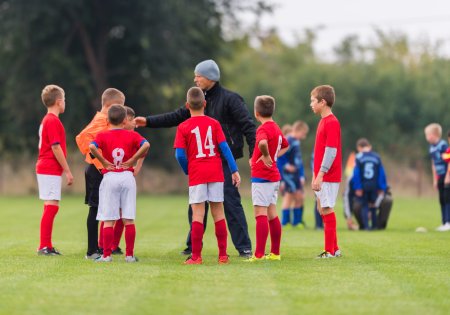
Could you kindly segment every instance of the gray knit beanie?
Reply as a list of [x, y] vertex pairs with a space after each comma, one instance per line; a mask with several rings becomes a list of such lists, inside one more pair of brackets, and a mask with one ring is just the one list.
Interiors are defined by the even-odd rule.
[[210, 59], [211, 60], [206, 60], [199, 63], [195, 68], [194, 73], [205, 77], [210, 80], [218, 82], [220, 78], [220, 70], [218, 66], [215, 61]]

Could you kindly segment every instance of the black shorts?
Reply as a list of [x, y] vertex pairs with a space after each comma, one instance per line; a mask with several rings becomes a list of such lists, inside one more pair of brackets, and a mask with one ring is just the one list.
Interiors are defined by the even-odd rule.
[[85, 204], [87, 204], [91, 207], [98, 207], [99, 199], [99, 187], [103, 177], [101, 173], [93, 164], [89, 164], [85, 170], [85, 183], [86, 187]]
[[291, 173], [285, 172], [283, 171], [281, 180], [285, 183], [285, 191], [288, 193], [294, 193], [297, 191], [302, 189], [302, 187], [300, 179], [297, 173]]

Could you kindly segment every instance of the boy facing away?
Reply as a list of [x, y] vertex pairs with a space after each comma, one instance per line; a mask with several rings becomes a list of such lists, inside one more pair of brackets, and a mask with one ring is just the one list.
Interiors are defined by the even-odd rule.
[[[356, 145], [358, 153], [355, 158], [355, 166], [353, 172], [352, 180], [353, 188], [357, 197], [361, 199], [362, 203], [362, 221], [364, 230], [372, 230], [376, 229], [378, 225], [376, 220], [377, 216], [376, 212], [382, 200], [387, 189], [386, 177], [383, 165], [380, 156], [376, 153], [372, 151], [372, 147], [369, 141], [365, 137], [358, 140]], [[369, 227], [369, 212], [371, 219], [371, 224]]]
[[325, 250], [316, 258], [329, 258], [342, 256], [338, 246], [336, 230], [336, 218], [334, 210], [335, 206], [342, 174], [341, 139], [341, 131], [339, 122], [332, 112], [332, 107], [335, 100], [335, 92], [333, 87], [329, 85], [322, 85], [314, 88], [311, 93], [311, 107], [314, 113], [321, 116], [321, 118], [316, 133], [314, 152], [314, 168], [312, 182], [312, 188], [316, 193], [318, 209], [323, 219], [325, 239]]
[[92, 120], [76, 137], [76, 142], [81, 153], [86, 156], [85, 160], [88, 164], [85, 170], [85, 181], [86, 187], [85, 204], [89, 205], [89, 210], [87, 218], [87, 228], [88, 244], [87, 248], [86, 259], [95, 259], [101, 256], [101, 249], [104, 246], [101, 244], [102, 236], [100, 232], [100, 239], [98, 233], [98, 222], [96, 218], [98, 213], [99, 191], [99, 187], [103, 177], [102, 172], [103, 167], [101, 163], [91, 155], [89, 146], [99, 132], [108, 130], [108, 121], [107, 117], [109, 108], [114, 104], [124, 105], [125, 99], [125, 95], [120, 91], [114, 88], [108, 88], [103, 93], [101, 98], [102, 104], [101, 111], [96, 113]]
[[[260, 261], [265, 259], [270, 260], [281, 260], [280, 250], [281, 236], [281, 224], [276, 211], [276, 205], [281, 176], [277, 167], [277, 158], [286, 152], [288, 148], [288, 144], [279, 127], [272, 118], [275, 108], [275, 98], [264, 95], [256, 97], [254, 104], [254, 114], [257, 120], [261, 123], [256, 132], [256, 139], [254, 151], [251, 162], [252, 200], [254, 207], [254, 211], [256, 222], [256, 247], [254, 255], [246, 261], [251, 262]], [[265, 249], [269, 231], [271, 239], [271, 249], [269, 254], [265, 256]]]
[[175, 155], [178, 162], [189, 179], [189, 202], [193, 211], [191, 236], [192, 244], [192, 255], [183, 263], [189, 265], [202, 264], [202, 242], [204, 231], [205, 202], [209, 202], [210, 208], [215, 224], [215, 233], [219, 251], [218, 264], [229, 264], [229, 257], [227, 253], [227, 231], [223, 206], [224, 196], [224, 176], [219, 149], [226, 160], [231, 171], [233, 184], [238, 187], [240, 183], [240, 177], [238, 169], [219, 122], [212, 118], [205, 116], [204, 111], [206, 103], [203, 91], [197, 87], [193, 87], [188, 90], [186, 107], [189, 109], [191, 117], [178, 126], [174, 143]]
[[442, 138], [442, 126], [436, 123], [427, 125], [424, 131], [427, 142], [430, 144], [429, 148], [429, 152], [432, 162], [431, 164], [434, 188], [438, 190], [439, 196], [439, 200], [441, 211], [442, 225], [436, 228], [437, 231], [450, 231], [450, 174], [448, 171], [448, 165], [443, 158], [443, 154], [445, 153], [448, 147], [448, 143]]
[[47, 113], [41, 123], [39, 130], [39, 150], [38, 159], [36, 165], [36, 170], [39, 192], [39, 198], [44, 201], [44, 209], [40, 225], [40, 244], [37, 253], [40, 255], [45, 255], [52, 256], [61, 254], [53, 247], [52, 240], [52, 232], [54, 219], [59, 209], [59, 201], [61, 198], [62, 173], [65, 173], [68, 186], [73, 183], [73, 177], [66, 159], [66, 143], [65, 130], [63, 125], [59, 119], [59, 115], [65, 112], [65, 92], [61, 87], [54, 85], [46, 85], [42, 91], [41, 98], [43, 103], [47, 109]]
[[120, 105], [112, 105], [108, 111], [108, 119], [110, 126], [108, 131], [100, 132], [89, 146], [91, 153], [99, 160], [103, 167], [102, 171], [103, 175], [103, 179], [100, 185], [99, 194], [99, 204], [97, 220], [104, 221], [103, 236], [103, 255], [94, 260], [100, 262], [111, 262], [112, 246], [114, 235], [113, 227], [116, 220], [123, 219], [125, 227], [126, 254], [125, 262], [135, 262], [138, 260], [134, 255], [134, 246], [136, 234], [135, 226], [134, 222], [136, 214], [136, 184], [133, 167], [139, 159], [146, 154], [150, 146], [149, 142], [136, 132], [123, 129], [126, 122], [126, 110], [124, 106]]

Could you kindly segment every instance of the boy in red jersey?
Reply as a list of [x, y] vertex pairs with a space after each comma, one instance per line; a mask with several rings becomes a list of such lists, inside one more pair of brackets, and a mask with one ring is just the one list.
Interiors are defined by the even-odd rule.
[[231, 171], [233, 184], [238, 187], [240, 183], [240, 177], [237, 166], [227, 143], [220, 122], [203, 114], [206, 103], [203, 91], [197, 87], [188, 89], [186, 106], [189, 110], [191, 117], [178, 126], [174, 144], [176, 158], [183, 170], [189, 177], [189, 202], [193, 211], [192, 229], [191, 233], [192, 245], [192, 254], [183, 264], [202, 264], [202, 258], [201, 254], [204, 229], [203, 224], [205, 213], [205, 202], [208, 201], [215, 224], [215, 230], [219, 251], [218, 264], [226, 264], [230, 261], [227, 252], [227, 231], [223, 206], [224, 196], [224, 177], [221, 158], [218, 149], [219, 148]]
[[108, 111], [108, 119], [110, 126], [109, 130], [104, 132], [100, 132], [89, 146], [91, 152], [101, 163], [103, 167], [103, 179], [100, 185], [99, 192], [99, 204], [97, 220], [104, 221], [103, 236], [103, 255], [94, 260], [100, 262], [112, 262], [111, 251], [114, 235], [113, 228], [115, 221], [121, 218], [120, 209], [122, 210], [122, 217], [125, 227], [126, 256], [125, 262], [136, 262], [137, 258], [134, 255], [134, 246], [136, 233], [135, 228], [134, 221], [136, 213], [136, 183], [133, 174], [134, 170], [133, 167], [139, 158], [145, 155], [151, 145], [138, 132], [122, 129], [126, 123], [126, 110], [124, 106], [120, 105], [112, 105]]
[[[265, 259], [272, 260], [281, 260], [280, 252], [281, 232], [281, 224], [276, 211], [277, 196], [281, 177], [276, 163], [279, 156], [283, 155], [288, 149], [288, 143], [286, 139], [283, 135], [278, 125], [274, 122], [272, 117], [275, 109], [275, 98], [265, 95], [256, 97], [254, 104], [254, 114], [257, 120], [262, 123], [256, 132], [256, 141], [251, 163], [252, 198], [256, 222], [256, 247], [254, 255], [245, 261], [253, 262]], [[271, 246], [270, 254], [265, 257], [265, 246], [270, 230]]]
[[44, 209], [40, 225], [40, 244], [37, 253], [40, 255], [61, 255], [52, 245], [52, 232], [54, 219], [59, 209], [59, 201], [61, 198], [61, 191], [62, 173], [65, 173], [68, 185], [73, 184], [73, 177], [66, 159], [66, 144], [65, 131], [64, 127], [59, 119], [59, 115], [65, 112], [65, 93], [63, 89], [55, 85], [47, 85], [42, 91], [41, 97], [43, 103], [47, 108], [47, 114], [43, 119], [39, 129], [39, 153], [36, 165], [36, 171], [39, 190], [39, 198], [44, 201]]
[[314, 113], [320, 115], [321, 119], [317, 128], [314, 151], [314, 168], [312, 180], [312, 188], [315, 192], [317, 199], [319, 211], [323, 219], [325, 239], [325, 250], [316, 258], [325, 258], [340, 257], [341, 253], [337, 244], [336, 223], [336, 218], [334, 209], [341, 179], [342, 168], [341, 145], [341, 134], [340, 123], [331, 110], [335, 100], [335, 96], [334, 87], [327, 85], [322, 85], [313, 89], [311, 93], [311, 107]]

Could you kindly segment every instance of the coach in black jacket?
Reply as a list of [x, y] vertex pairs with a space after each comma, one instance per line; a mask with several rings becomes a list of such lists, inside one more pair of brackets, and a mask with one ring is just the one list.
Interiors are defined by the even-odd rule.
[[[205, 110], [205, 115], [212, 117], [220, 122], [228, 143], [235, 159], [243, 158], [244, 135], [249, 147], [249, 155], [252, 155], [255, 143], [255, 136], [256, 128], [254, 122], [247, 109], [243, 99], [241, 96], [222, 87], [219, 82], [220, 76], [220, 70], [216, 63], [212, 60], [205, 60], [197, 65], [194, 72], [195, 74], [194, 83], [204, 91], [207, 104]], [[252, 252], [247, 223], [242, 205], [239, 191], [232, 183], [230, 171], [226, 163], [222, 163], [225, 178], [224, 189], [224, 209], [227, 222], [234, 245], [239, 252], [240, 256], [245, 257], [250, 256]], [[137, 117], [135, 120], [137, 126], [146, 126], [150, 128], [173, 127], [178, 125], [190, 117], [190, 112], [184, 105], [182, 107], [172, 112], [163, 114], [145, 117]], [[181, 253], [190, 255], [191, 249], [190, 231], [187, 240], [187, 248]], [[189, 205], [189, 223], [192, 224], [192, 210]], [[206, 212], [204, 225], [206, 229], [206, 222], [207, 214]]]

